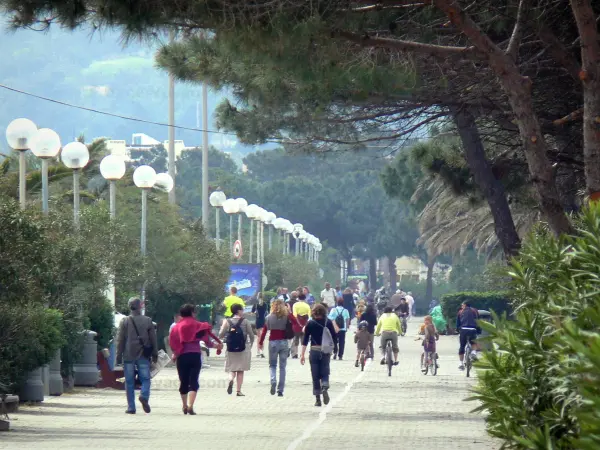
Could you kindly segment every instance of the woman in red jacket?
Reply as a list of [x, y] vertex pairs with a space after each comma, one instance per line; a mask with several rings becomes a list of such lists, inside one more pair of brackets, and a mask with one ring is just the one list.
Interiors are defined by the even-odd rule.
[[222, 348], [222, 344], [218, 337], [212, 333], [212, 328], [209, 323], [197, 321], [194, 317], [195, 309], [194, 305], [186, 304], [181, 307], [180, 311], [181, 319], [174, 327], [169, 336], [169, 343], [173, 352], [173, 360], [177, 362], [177, 369], [180, 381], [179, 391], [181, 396], [184, 414], [196, 415], [193, 408], [199, 386], [199, 376], [201, 368], [201, 349], [200, 344], [201, 340], [210, 347]]

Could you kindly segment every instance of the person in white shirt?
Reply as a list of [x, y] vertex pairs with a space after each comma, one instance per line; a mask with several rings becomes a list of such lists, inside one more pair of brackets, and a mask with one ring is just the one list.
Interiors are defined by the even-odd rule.
[[411, 292], [408, 292], [405, 297], [407, 302], [409, 306], [409, 317], [412, 317], [414, 314], [414, 305], [415, 301], [411, 294]]
[[321, 297], [321, 302], [325, 305], [330, 309], [336, 306], [336, 295], [335, 290], [331, 289], [331, 285], [328, 281], [325, 285], [325, 289], [321, 292], [320, 299]]

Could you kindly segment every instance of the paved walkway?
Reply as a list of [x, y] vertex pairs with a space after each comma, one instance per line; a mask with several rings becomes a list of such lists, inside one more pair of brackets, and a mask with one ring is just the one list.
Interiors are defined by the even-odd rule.
[[[420, 342], [414, 342], [412, 335], [401, 339], [401, 363], [389, 378], [385, 368], [376, 363], [368, 365], [364, 373], [354, 367], [354, 346], [348, 333], [348, 360], [332, 361], [331, 390], [332, 402], [326, 407], [314, 407], [308, 362], [303, 368], [297, 360], [288, 360], [288, 380], [284, 398], [269, 395], [268, 363], [266, 359], [253, 359], [251, 371], [246, 373], [243, 399], [227, 395], [222, 358], [211, 358], [212, 367], [201, 373], [201, 387], [196, 406], [198, 416], [184, 416], [181, 412], [176, 369], [166, 367], [153, 381], [151, 399], [152, 413], [146, 416], [138, 406], [138, 414], [132, 416], [124, 414], [126, 405], [124, 392], [109, 390], [81, 389], [34, 406], [22, 406], [19, 413], [12, 415], [11, 432], [0, 434], [0, 448], [39, 449], [186, 449], [190, 448], [267, 450], [320, 449], [445, 449], [478, 450], [498, 449], [500, 445], [485, 434], [483, 416], [469, 412], [477, 405], [464, 401], [475, 380], [466, 378], [457, 368], [457, 338], [441, 336], [438, 346], [441, 367], [436, 377], [422, 375], [419, 368]], [[415, 332], [416, 321], [409, 323], [409, 332]]]

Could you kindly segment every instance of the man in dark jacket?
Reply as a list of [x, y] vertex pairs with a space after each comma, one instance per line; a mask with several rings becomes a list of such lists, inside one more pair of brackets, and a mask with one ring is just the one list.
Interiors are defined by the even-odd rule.
[[137, 297], [132, 297], [129, 301], [130, 315], [122, 320], [119, 327], [117, 342], [117, 359], [122, 357], [124, 368], [126, 391], [128, 406], [126, 414], [136, 414], [135, 393], [135, 371], [137, 370], [141, 384], [141, 392], [138, 398], [145, 412], [150, 413], [151, 409], [149, 404], [150, 388], [150, 359], [156, 363], [158, 355], [157, 336], [151, 318], [141, 314], [141, 300]]

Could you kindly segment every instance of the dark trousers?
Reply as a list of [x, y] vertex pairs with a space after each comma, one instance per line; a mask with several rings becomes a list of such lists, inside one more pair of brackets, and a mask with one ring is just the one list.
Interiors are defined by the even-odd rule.
[[321, 395], [323, 389], [329, 389], [330, 362], [331, 354], [325, 354], [318, 350], [311, 350], [309, 354], [309, 359], [313, 384], [313, 395]]
[[199, 376], [201, 369], [201, 353], [184, 353], [177, 357], [177, 369], [180, 382], [179, 392], [183, 395], [188, 394], [190, 391], [197, 392], [199, 388]]
[[334, 340], [334, 355], [337, 355], [338, 358], [342, 358], [344, 353], [346, 336], [346, 330], [340, 330], [337, 334], [335, 339]]

